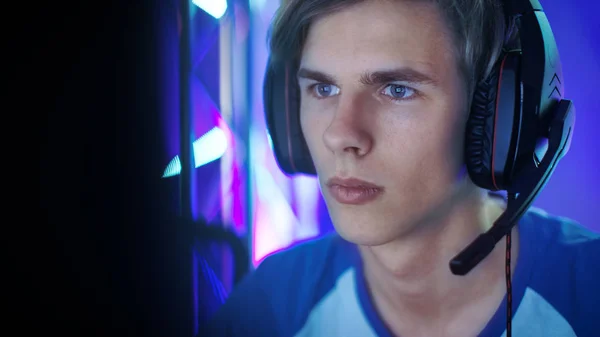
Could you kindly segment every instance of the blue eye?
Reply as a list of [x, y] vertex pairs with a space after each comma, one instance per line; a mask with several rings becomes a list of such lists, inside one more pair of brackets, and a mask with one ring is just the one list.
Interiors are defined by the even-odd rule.
[[314, 93], [317, 97], [322, 98], [333, 96], [338, 94], [339, 92], [339, 88], [335, 86], [330, 84], [319, 83], [314, 85], [312, 89]]
[[392, 99], [397, 100], [401, 100], [410, 99], [415, 94], [415, 90], [411, 88], [402, 85], [396, 84], [390, 84], [385, 87], [383, 94], [388, 96]]

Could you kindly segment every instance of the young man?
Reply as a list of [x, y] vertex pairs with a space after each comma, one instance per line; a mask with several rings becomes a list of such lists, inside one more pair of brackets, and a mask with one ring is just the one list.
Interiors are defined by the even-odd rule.
[[[269, 257], [235, 289], [214, 319], [207, 336], [384, 336], [433, 337], [502, 336], [506, 326], [505, 244], [503, 239], [486, 259], [464, 277], [452, 274], [447, 263], [476, 237], [489, 228], [505, 209], [503, 200], [494, 198], [471, 181], [464, 169], [464, 134], [475, 83], [486, 77], [509, 38], [499, 0], [438, 1], [376, 0], [354, 1], [292, 0], [276, 15], [270, 44], [274, 57], [299, 57], [300, 121], [328, 209], [337, 233]], [[598, 336], [600, 311], [600, 237], [572, 221], [551, 216], [539, 210], [530, 210], [512, 231], [513, 318], [512, 329], [515, 336], [542, 337]]]

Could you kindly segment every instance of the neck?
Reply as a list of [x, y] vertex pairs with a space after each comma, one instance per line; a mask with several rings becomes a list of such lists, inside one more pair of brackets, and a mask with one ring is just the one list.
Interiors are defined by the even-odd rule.
[[[488, 229], [503, 211], [503, 203], [492, 199], [486, 194], [473, 192], [455, 202], [441, 214], [418, 225], [415, 230], [386, 244], [379, 246], [361, 246], [360, 250], [364, 265], [365, 277], [372, 297], [383, 317], [388, 316], [394, 322], [406, 321], [408, 325], [432, 327], [432, 322], [440, 322], [438, 328], [447, 333], [451, 324], [461, 316], [482, 315], [484, 323], [492, 316], [504, 295], [504, 241], [500, 242], [491, 254], [467, 275], [459, 276], [452, 274], [449, 268], [449, 261], [481, 233]], [[483, 300], [489, 302], [490, 312], [484, 313], [481, 309]], [[408, 335], [419, 334], [412, 330]]]

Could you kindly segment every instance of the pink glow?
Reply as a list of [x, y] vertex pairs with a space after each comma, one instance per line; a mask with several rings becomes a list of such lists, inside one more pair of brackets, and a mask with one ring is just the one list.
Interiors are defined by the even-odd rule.
[[233, 192], [232, 209], [232, 224], [238, 234], [244, 234], [246, 231], [244, 227], [244, 215], [243, 208], [244, 197], [242, 179], [239, 166], [235, 162], [232, 168], [232, 184], [231, 188]]

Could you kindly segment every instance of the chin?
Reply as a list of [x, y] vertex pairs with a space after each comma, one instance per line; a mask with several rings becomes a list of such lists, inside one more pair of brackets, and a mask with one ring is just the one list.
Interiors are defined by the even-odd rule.
[[341, 210], [330, 211], [331, 217], [334, 227], [339, 235], [344, 239], [355, 244], [365, 246], [377, 246], [385, 244], [395, 240], [409, 230], [410, 226], [404, 226], [400, 221], [392, 221], [393, 216], [382, 216], [380, 211], [378, 217], [375, 212], [363, 211], [356, 212]]

